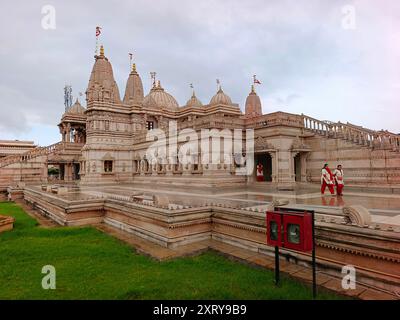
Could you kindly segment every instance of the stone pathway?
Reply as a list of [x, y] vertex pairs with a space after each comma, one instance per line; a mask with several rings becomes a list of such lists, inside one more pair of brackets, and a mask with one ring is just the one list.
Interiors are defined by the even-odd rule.
[[[265, 268], [273, 270], [275, 265], [274, 258], [266, 255], [244, 249], [214, 240], [208, 240], [182, 246], [176, 249], [164, 247], [143, 239], [130, 233], [102, 223], [94, 226], [99, 230], [111, 235], [132, 246], [137, 252], [151, 257], [159, 261], [163, 261], [184, 256], [191, 256], [199, 254], [208, 250], [212, 250], [227, 257], [232, 260], [239, 261], [256, 267]], [[357, 284], [356, 289], [352, 290], [343, 290], [340, 279], [336, 277], [317, 271], [317, 285], [326, 289], [342, 295], [364, 300], [396, 300], [400, 298], [393, 295]], [[312, 282], [312, 274], [310, 268], [291, 263], [281, 259], [280, 264], [280, 270], [288, 276], [306, 283], [311, 286]]]

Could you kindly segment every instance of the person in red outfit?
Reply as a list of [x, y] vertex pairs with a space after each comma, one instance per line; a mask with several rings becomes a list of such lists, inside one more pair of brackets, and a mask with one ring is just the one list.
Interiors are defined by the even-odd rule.
[[326, 162], [323, 168], [322, 167], [321, 178], [321, 194], [325, 194], [324, 193], [327, 186], [329, 190], [332, 195], [334, 194], [334, 178], [332, 173]]
[[344, 179], [343, 181], [344, 176], [341, 164], [336, 167], [338, 168], [334, 170], [333, 174], [335, 178], [335, 182], [338, 196], [342, 196], [343, 195]]
[[264, 181], [263, 169], [263, 165], [260, 163], [258, 163], [256, 170], [257, 181]]

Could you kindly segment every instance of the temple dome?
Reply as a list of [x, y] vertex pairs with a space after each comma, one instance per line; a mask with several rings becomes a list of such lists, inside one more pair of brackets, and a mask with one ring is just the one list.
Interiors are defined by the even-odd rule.
[[88, 102], [93, 101], [106, 101], [116, 103], [121, 103], [120, 95], [116, 81], [114, 80], [113, 71], [111, 64], [108, 60], [104, 55], [104, 49], [101, 45], [100, 51], [100, 55], [95, 56], [96, 61], [93, 67], [89, 81], [88, 86], [86, 93]]
[[194, 90], [192, 96], [187, 102], [186, 105], [188, 107], [202, 107], [203, 105], [200, 100], [196, 97]]
[[75, 103], [67, 110], [65, 114], [83, 115], [86, 109], [82, 106], [78, 100], [78, 98]]
[[255, 91], [254, 86], [252, 84], [251, 91], [246, 99], [245, 108], [245, 115], [248, 117], [252, 117], [261, 116], [262, 114], [262, 109], [261, 102], [260, 98]]
[[144, 93], [142, 81], [139, 74], [137, 73], [135, 64], [133, 64], [131, 73], [130, 74], [127, 81], [124, 98], [123, 102], [130, 105], [133, 104], [139, 104], [143, 101], [144, 97]]
[[175, 98], [164, 90], [161, 86], [160, 82], [158, 81], [156, 85], [152, 88], [150, 92], [143, 100], [143, 107], [155, 107], [162, 108], [174, 111], [179, 108], [179, 106]]
[[231, 98], [223, 92], [222, 88], [220, 87], [218, 91], [212, 98], [210, 102], [210, 105], [216, 105], [220, 104], [227, 105], [231, 105], [232, 103]]

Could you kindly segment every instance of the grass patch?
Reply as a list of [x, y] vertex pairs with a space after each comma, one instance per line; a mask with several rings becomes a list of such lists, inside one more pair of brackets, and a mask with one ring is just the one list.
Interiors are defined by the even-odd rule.
[[[157, 262], [145, 256], [137, 254], [129, 246], [114, 238], [91, 227], [63, 227], [46, 229], [38, 226], [36, 220], [30, 217], [17, 204], [2, 202], [0, 206], [0, 214], [12, 216], [16, 219], [14, 230], [0, 234], [0, 299], [311, 299], [311, 289], [301, 283], [288, 278], [282, 278], [282, 287], [276, 288], [273, 283], [274, 277], [273, 271], [254, 268], [243, 264], [231, 261], [215, 253], [209, 252], [193, 257], [181, 258], [165, 262]], [[56, 268], [57, 290], [43, 290], [40, 284], [44, 276], [41, 272], [43, 265], [52, 265]], [[319, 299], [339, 299], [343, 297], [326, 292], [319, 292]]]

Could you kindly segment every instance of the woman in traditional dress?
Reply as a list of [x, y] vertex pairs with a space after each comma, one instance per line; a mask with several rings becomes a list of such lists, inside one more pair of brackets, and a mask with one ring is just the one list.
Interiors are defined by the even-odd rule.
[[329, 190], [332, 195], [334, 194], [334, 187], [333, 183], [334, 178], [332, 173], [326, 162], [323, 168], [322, 167], [321, 178], [321, 194], [325, 194], [324, 193], [327, 186]]

